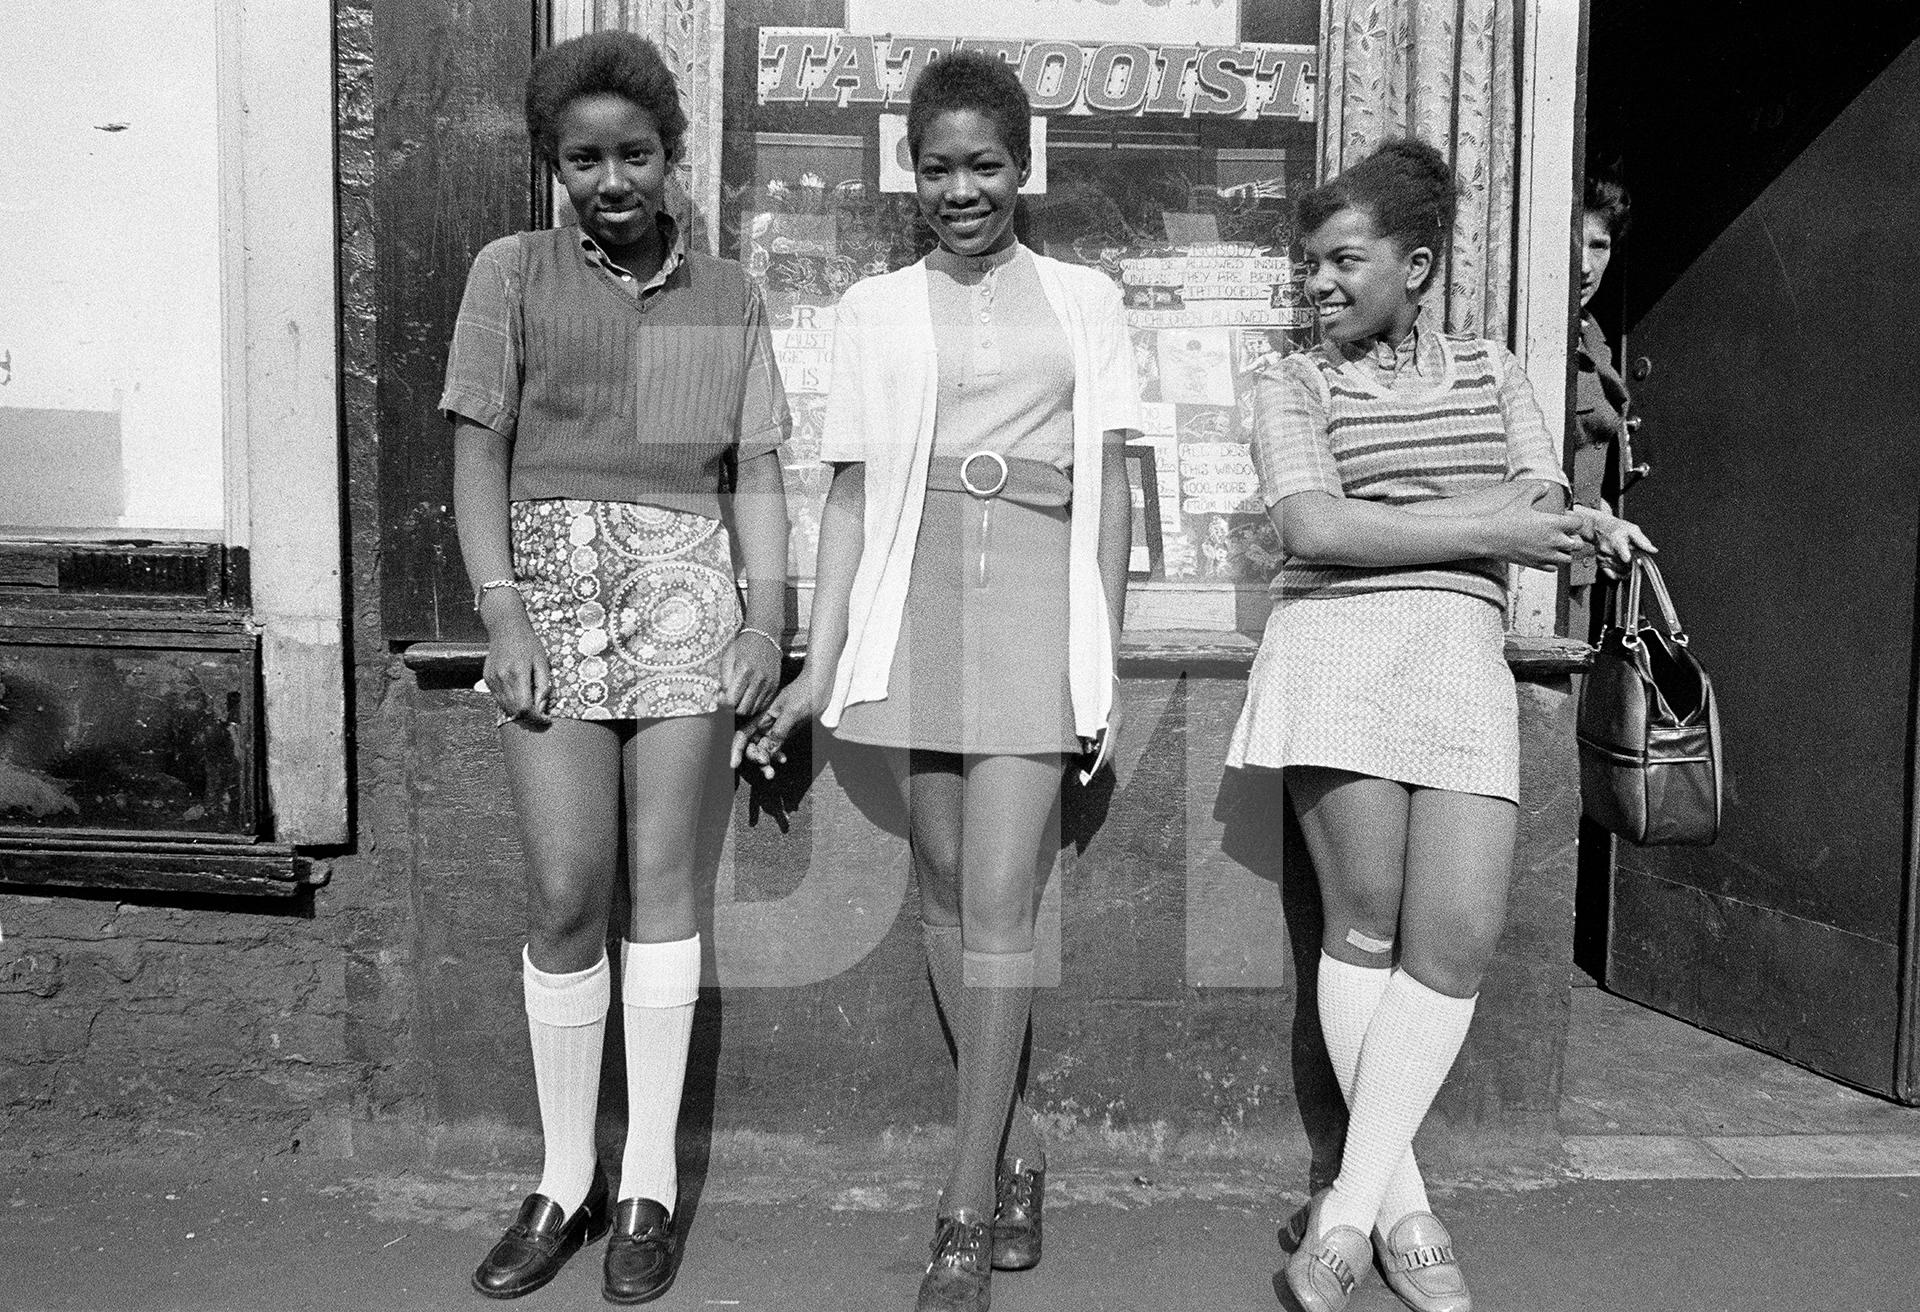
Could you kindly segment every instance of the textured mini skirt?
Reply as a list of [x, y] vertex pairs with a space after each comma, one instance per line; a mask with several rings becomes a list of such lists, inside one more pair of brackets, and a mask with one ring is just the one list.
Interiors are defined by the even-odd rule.
[[1275, 606], [1249, 677], [1248, 695], [1230, 744], [1227, 765], [1237, 767], [1324, 766], [1425, 787], [1518, 800], [1517, 695], [1504, 654], [1504, 621], [1499, 607], [1463, 593], [1431, 589], [1396, 589], [1345, 597], [1305, 599]]
[[511, 503], [510, 522], [515, 575], [534, 630], [548, 655], [553, 689], [550, 714], [563, 718], [636, 720], [707, 714], [721, 708], [720, 656], [741, 628], [742, 614], [727, 531], [717, 519], [658, 506], [614, 501], [536, 500]]
[[960, 487], [954, 471], [959, 461], [936, 459], [932, 463], [903, 616], [883, 700], [848, 704], [834, 733], [847, 741], [969, 754], [1030, 755], [1078, 752], [1068, 675], [1068, 565], [1071, 477], [1048, 465], [1013, 458], [1005, 495], [983, 500]]

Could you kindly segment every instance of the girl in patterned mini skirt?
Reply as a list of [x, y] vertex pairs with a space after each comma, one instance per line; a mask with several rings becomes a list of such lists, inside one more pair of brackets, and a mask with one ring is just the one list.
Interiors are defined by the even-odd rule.
[[[542, 1179], [472, 1278], [485, 1296], [512, 1298], [544, 1285], [579, 1246], [609, 1232], [602, 1293], [612, 1303], [643, 1303], [666, 1290], [677, 1267], [675, 1130], [702, 967], [693, 891], [701, 816], [726, 801], [733, 716], [758, 714], [776, 690], [780, 673], [787, 529], [778, 447], [790, 427], [760, 300], [738, 264], [694, 251], [664, 205], [666, 178], [687, 126], [673, 77], [649, 42], [608, 31], [555, 46], [536, 59], [526, 92], [529, 135], [566, 190], [578, 223], [500, 239], [475, 259], [455, 331], [442, 407], [454, 423], [454, 498], [461, 548], [489, 639], [486, 665], [525, 861], [529, 931], [521, 968], [546, 1154]], [[627, 1140], [616, 1184], [596, 1160], [595, 1113], [612, 971], [605, 946], [624, 824], [631, 897], [620, 965], [628, 1091]], [[749, 581], [743, 615], [729, 517]]]
[[1318, 875], [1325, 917], [1317, 1001], [1329, 1054], [1350, 1107], [1340, 1173], [1288, 1227], [1286, 1280], [1307, 1312], [1338, 1312], [1376, 1256], [1394, 1292], [1419, 1312], [1466, 1312], [1472, 1304], [1444, 1226], [1432, 1214], [1410, 1146], [1464, 1039], [1484, 970], [1502, 929], [1517, 821], [1517, 707], [1502, 645], [1508, 564], [1556, 570], [1586, 541], [1621, 560], [1649, 546], [1633, 525], [1590, 512], [1569, 513], [1557, 449], [1517, 362], [1500, 343], [1446, 334], [1420, 319], [1420, 304], [1453, 229], [1457, 182], [1443, 157], [1425, 144], [1399, 140], [1301, 199], [1297, 210], [1322, 344], [1279, 362], [1257, 383], [1254, 449], [1265, 499], [1287, 556], [1228, 764], [1283, 770]]

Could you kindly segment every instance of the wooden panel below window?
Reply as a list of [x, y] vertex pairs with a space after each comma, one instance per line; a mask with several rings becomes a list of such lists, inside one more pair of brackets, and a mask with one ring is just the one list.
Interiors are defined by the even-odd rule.
[[258, 662], [256, 638], [241, 632], [191, 633], [0, 627], [0, 835], [197, 838], [249, 843], [260, 835], [259, 779], [256, 765]]

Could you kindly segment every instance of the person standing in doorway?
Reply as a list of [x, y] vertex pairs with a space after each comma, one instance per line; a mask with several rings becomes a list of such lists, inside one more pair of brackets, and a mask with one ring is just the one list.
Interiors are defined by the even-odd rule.
[[1308, 282], [1322, 343], [1285, 359], [1257, 381], [1253, 451], [1265, 500], [1286, 556], [1227, 764], [1282, 769], [1320, 882], [1325, 924], [1318, 975], [1318, 1006], [1329, 1053], [1350, 1109], [1340, 1173], [1289, 1226], [1285, 1280], [1306, 1312], [1339, 1312], [1376, 1255], [1395, 1293], [1420, 1312], [1466, 1312], [1472, 1304], [1445, 1226], [1433, 1215], [1410, 1145], [1466, 1036], [1483, 972], [1502, 930], [1517, 822], [1518, 731], [1515, 686], [1502, 654], [1508, 566], [1564, 567], [1585, 537], [1609, 551], [1630, 552], [1628, 525], [1608, 534], [1569, 512], [1557, 448], [1516, 359], [1499, 343], [1445, 333], [1420, 314], [1453, 229], [1458, 184], [1443, 156], [1419, 141], [1393, 141], [1298, 201]]
[[[554, 46], [535, 59], [525, 95], [529, 137], [566, 191], [578, 223], [499, 239], [476, 257], [456, 326], [440, 408], [454, 421], [454, 502], [461, 548], [489, 640], [484, 679], [499, 709], [499, 731], [524, 854], [529, 928], [522, 970], [546, 1158], [540, 1182], [472, 1278], [480, 1294], [509, 1299], [541, 1287], [581, 1245], [612, 1229], [604, 1264], [604, 1297], [615, 1303], [647, 1302], [671, 1284], [677, 1265], [675, 1133], [702, 965], [694, 902], [696, 834], [707, 790], [726, 788], [733, 716], [757, 716], [779, 686], [788, 526], [777, 450], [790, 426], [760, 297], [738, 264], [697, 251], [665, 202], [668, 173], [687, 128], [674, 79], [652, 44], [625, 32], [602, 32]], [[596, 1103], [612, 972], [605, 946], [624, 817], [632, 906], [621, 962], [629, 1125], [617, 1188], [610, 1189], [595, 1148]], [[748, 582], [743, 612], [727, 518], [729, 508]]]
[[918, 1312], [986, 1312], [992, 1269], [1025, 1269], [1040, 1261], [1044, 1158], [1035, 1125], [1015, 1091], [1033, 987], [1035, 882], [1055, 856], [1063, 758], [1096, 746], [1110, 752], [1117, 727], [1115, 667], [1132, 524], [1123, 442], [1139, 425], [1131, 349], [1118, 290], [1100, 273], [1038, 256], [1015, 239], [1014, 212], [1030, 167], [1030, 106], [1016, 74], [995, 56], [962, 50], [932, 63], [915, 82], [906, 124], [919, 208], [939, 247], [915, 265], [855, 284], [840, 303], [821, 457], [836, 468], [823, 516], [806, 668], [754, 727], [748, 754], [770, 768], [792, 730], [814, 714], [840, 738], [886, 750], [907, 807], [931, 979], [958, 1049], [956, 1136]]
[[[1629, 448], [1627, 420], [1630, 398], [1622, 377], [1614, 367], [1611, 346], [1589, 307], [1631, 222], [1631, 198], [1623, 185], [1609, 171], [1594, 169], [1586, 177], [1581, 233], [1580, 328], [1574, 344], [1576, 368], [1574, 446], [1571, 473], [1573, 505], [1610, 515], [1620, 503], [1620, 495], [1633, 473], [1624, 467]], [[1589, 641], [1597, 639], [1593, 610], [1598, 570], [1595, 558], [1584, 554], [1575, 558], [1569, 573], [1569, 615], [1567, 633]]]

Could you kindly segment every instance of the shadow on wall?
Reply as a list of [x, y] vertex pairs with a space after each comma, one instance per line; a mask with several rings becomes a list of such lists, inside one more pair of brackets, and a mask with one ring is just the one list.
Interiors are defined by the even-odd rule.
[[1347, 1119], [1344, 1100], [1328, 1056], [1317, 1011], [1317, 973], [1324, 922], [1319, 886], [1290, 797], [1285, 797], [1279, 771], [1223, 770], [1215, 815], [1223, 825], [1222, 851], [1278, 888], [1286, 926], [1289, 952], [1296, 984], [1289, 1048], [1293, 1089], [1303, 1127], [1312, 1148], [1309, 1191], [1331, 1184], [1338, 1168]]

